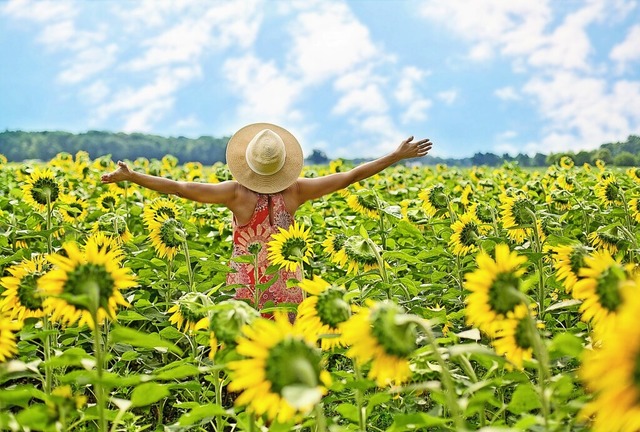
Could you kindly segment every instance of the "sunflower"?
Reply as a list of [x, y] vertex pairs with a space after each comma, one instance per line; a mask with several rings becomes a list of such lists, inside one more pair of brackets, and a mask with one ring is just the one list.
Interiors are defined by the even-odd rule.
[[107, 191], [98, 197], [97, 204], [98, 209], [104, 212], [113, 212], [117, 207], [119, 202], [119, 198], [113, 191]]
[[596, 432], [634, 432], [640, 430], [640, 353], [640, 327], [637, 323], [640, 312], [640, 295], [631, 295], [620, 309], [618, 320], [614, 328], [603, 336], [602, 344], [599, 348], [585, 351], [579, 371], [579, 375], [586, 387], [595, 397], [581, 410], [580, 417], [592, 420], [592, 430]]
[[121, 244], [129, 242], [133, 237], [127, 226], [126, 220], [122, 216], [111, 213], [101, 215], [93, 225], [92, 232], [95, 233], [102, 232], [116, 239]]
[[268, 258], [271, 263], [285, 269], [290, 272], [295, 272], [302, 262], [309, 263], [309, 259], [312, 254], [312, 246], [310, 232], [310, 228], [304, 229], [304, 226], [296, 222], [287, 230], [279, 227], [279, 232], [271, 235], [272, 240], [267, 243], [268, 249]]
[[191, 333], [203, 329], [208, 328], [209, 324], [209, 317], [208, 310], [213, 304], [208, 296], [199, 292], [190, 292], [183, 295], [167, 312], [173, 315], [168, 319], [170, 323], [175, 325], [181, 331]]
[[358, 274], [360, 271], [361, 266], [364, 272], [375, 269], [379, 267], [378, 260], [379, 251], [376, 245], [364, 238], [356, 235], [346, 238], [344, 245], [344, 251], [347, 258], [347, 274]]
[[576, 182], [574, 177], [565, 175], [562, 175], [558, 177], [558, 178], [555, 185], [553, 185], [562, 190], [569, 191], [569, 192], [574, 191]]
[[451, 225], [453, 232], [449, 240], [449, 245], [455, 255], [462, 256], [475, 251], [478, 249], [478, 242], [481, 236], [485, 235], [489, 229], [486, 225], [481, 224], [474, 213], [468, 212], [462, 215], [458, 220]]
[[636, 198], [632, 198], [628, 203], [631, 215], [637, 223], [640, 223], [640, 199]]
[[586, 266], [580, 269], [579, 274], [581, 278], [574, 286], [572, 293], [574, 298], [583, 301], [579, 308], [583, 321], [592, 323], [597, 339], [611, 329], [619, 311], [625, 300], [637, 287], [634, 280], [630, 278], [630, 268], [617, 261], [607, 251], [596, 251], [590, 256], [585, 257]]
[[421, 191], [417, 196], [423, 201], [422, 205], [426, 213], [431, 217], [436, 217], [443, 218], [448, 208], [448, 200], [445, 191], [444, 185], [438, 184]]
[[344, 250], [344, 244], [347, 238], [343, 233], [339, 233], [334, 235], [328, 235], [322, 243], [324, 250], [330, 257], [330, 261], [342, 267], [346, 265], [348, 259]]
[[618, 251], [623, 242], [623, 238], [618, 235], [618, 228], [615, 226], [611, 228], [601, 228], [587, 235], [587, 238], [593, 247], [597, 249], [606, 251], [612, 255], [615, 255]]
[[15, 332], [19, 331], [22, 326], [20, 322], [14, 321], [5, 314], [0, 314], [0, 362], [3, 362], [17, 353], [18, 349], [17, 349]]
[[503, 355], [514, 365], [519, 369], [523, 369], [523, 362], [532, 360], [534, 338], [536, 337], [531, 333], [536, 330], [533, 321], [533, 317], [525, 304], [519, 304], [515, 309], [507, 314], [507, 318], [501, 322], [492, 344], [497, 354]]
[[298, 307], [297, 319], [302, 327], [321, 338], [321, 350], [330, 350], [336, 347], [345, 346], [346, 344], [339, 328], [340, 324], [346, 321], [350, 316], [351, 309], [348, 303], [344, 298], [345, 292], [344, 288], [333, 286], [318, 276], [314, 276], [313, 280], [304, 279], [300, 284], [301, 288], [311, 295], [304, 300]]
[[98, 231], [93, 233], [87, 238], [86, 243], [95, 243], [98, 249], [105, 249], [106, 252], [111, 252], [120, 259], [124, 257], [124, 253], [120, 247], [119, 241], [113, 236], [106, 234], [102, 231]]
[[493, 210], [487, 203], [477, 202], [470, 204], [469, 212], [475, 215], [477, 219], [483, 223], [488, 224], [492, 224], [494, 221], [494, 215]]
[[209, 324], [210, 336], [210, 351], [209, 358], [213, 359], [217, 351], [219, 344], [229, 347], [235, 347], [245, 325], [251, 325], [256, 319], [260, 317], [260, 313], [254, 308], [250, 306], [245, 302], [240, 300], [231, 299], [219, 302], [210, 308]]
[[602, 160], [601, 159], [597, 159], [595, 162], [596, 167], [601, 171], [605, 171], [604, 170], [606, 166], [606, 163]]
[[[507, 230], [507, 234], [510, 239], [519, 243], [523, 243], [525, 239], [532, 235], [533, 232], [531, 227], [534, 223], [535, 206], [533, 202], [527, 198], [523, 196], [512, 197], [505, 194], [501, 197], [502, 203], [500, 206], [501, 210], [501, 218], [503, 227]], [[538, 222], [538, 232], [542, 232]]]
[[185, 239], [185, 233], [184, 228], [178, 220], [167, 215], [162, 215], [158, 214], [156, 220], [150, 220], [148, 224], [149, 231], [149, 237], [155, 250], [161, 258], [167, 257], [171, 261], [177, 254]]
[[553, 265], [556, 271], [556, 278], [562, 282], [568, 294], [579, 279], [579, 269], [585, 266], [585, 259], [589, 254], [587, 247], [581, 244], [574, 244], [572, 245], [564, 245], [552, 247], [553, 259]]
[[595, 187], [595, 193], [602, 203], [604, 205], [608, 207], [611, 206], [618, 206], [622, 205], [622, 191], [616, 180], [614, 176], [610, 176], [597, 183]]
[[640, 183], [640, 168], [636, 167], [631, 167], [626, 170], [627, 175], [636, 183]]
[[349, 195], [346, 200], [350, 208], [357, 213], [375, 219], [379, 219], [379, 209], [377, 197], [368, 189], [364, 189]]
[[57, 321], [71, 325], [77, 322], [81, 325], [88, 324], [92, 329], [95, 325], [90, 310], [96, 308], [98, 324], [102, 323], [105, 318], [115, 319], [117, 305], [128, 306], [120, 290], [136, 286], [135, 277], [130, 272], [129, 268], [120, 266], [120, 260], [115, 252], [100, 248], [94, 242], [89, 242], [81, 251], [75, 243], [65, 243], [63, 247], [65, 255], [51, 255], [46, 258], [54, 265], [53, 269], [37, 280], [38, 288], [45, 297], [43, 308], [53, 321]]
[[399, 306], [391, 302], [368, 302], [366, 307], [361, 308], [347, 321], [341, 325], [342, 336], [349, 347], [346, 355], [353, 359], [359, 366], [372, 362], [372, 366], [368, 373], [368, 377], [375, 380], [378, 387], [384, 387], [388, 385], [399, 385], [409, 380], [411, 376], [409, 358], [417, 347], [417, 333], [415, 324], [410, 322], [399, 323], [398, 317], [404, 312]]
[[565, 155], [560, 158], [559, 163], [560, 167], [564, 169], [570, 169], [574, 167], [574, 163], [573, 159], [569, 156]]
[[38, 278], [48, 271], [50, 266], [45, 256], [41, 255], [35, 255], [31, 260], [24, 260], [20, 263], [6, 269], [11, 276], [3, 277], [0, 281], [0, 285], [6, 289], [1, 293], [0, 311], [8, 313], [11, 320], [15, 318], [20, 322], [27, 318], [38, 318], [44, 315], [43, 306], [43, 298], [37, 288], [37, 282]]
[[25, 202], [38, 211], [46, 211], [48, 204], [53, 204], [58, 198], [61, 192], [60, 187], [56, 180], [55, 176], [51, 170], [47, 168], [40, 170], [37, 166], [32, 172], [23, 188], [23, 198]]
[[511, 252], [507, 244], [498, 244], [495, 249], [495, 262], [484, 250], [480, 251], [476, 259], [479, 268], [466, 276], [465, 288], [471, 292], [466, 299], [467, 306], [466, 310], [467, 322], [471, 325], [476, 326], [490, 336], [494, 336], [502, 321], [507, 318], [508, 313], [513, 311], [517, 306], [524, 303], [519, 293], [522, 276], [526, 270], [521, 267], [527, 260], [526, 256], [520, 256], [515, 252]]
[[344, 162], [344, 160], [340, 158], [340, 159], [331, 160], [329, 163], [329, 172], [332, 173], [336, 173], [345, 171]]
[[84, 201], [73, 195], [63, 195], [60, 199], [61, 204], [58, 208], [64, 221], [73, 224], [82, 221], [88, 214], [88, 204]]
[[274, 320], [259, 318], [250, 326], [244, 326], [244, 336], [239, 338], [236, 352], [246, 358], [228, 363], [232, 378], [227, 388], [233, 392], [242, 392], [235, 401], [235, 405], [246, 406], [248, 411], [258, 416], [265, 415], [268, 419], [283, 423], [290, 420], [301, 421], [327, 392], [326, 386], [330, 384], [330, 374], [322, 368], [322, 353], [316, 346], [315, 337], [304, 331], [297, 322], [293, 324], [289, 323], [288, 314], [276, 312]]
[[181, 212], [175, 202], [165, 198], [156, 198], [149, 204], [144, 207], [142, 218], [148, 229], [151, 221], [159, 221], [161, 216], [166, 216], [173, 219], [179, 219]]
[[564, 188], [559, 190], [552, 190], [550, 193], [546, 194], [546, 202], [551, 205], [552, 209], [557, 212], [564, 212], [570, 210], [572, 206], [570, 200], [570, 196]]

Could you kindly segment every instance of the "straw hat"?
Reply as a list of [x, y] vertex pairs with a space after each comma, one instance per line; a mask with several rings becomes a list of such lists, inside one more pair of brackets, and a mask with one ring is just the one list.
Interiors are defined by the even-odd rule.
[[232, 136], [227, 144], [226, 155], [227, 164], [234, 178], [242, 185], [253, 191], [266, 194], [280, 192], [294, 183], [301, 173], [303, 165], [303, 155], [301, 147], [297, 140], [290, 132], [279, 126], [267, 123], [255, 123], [243, 127]]

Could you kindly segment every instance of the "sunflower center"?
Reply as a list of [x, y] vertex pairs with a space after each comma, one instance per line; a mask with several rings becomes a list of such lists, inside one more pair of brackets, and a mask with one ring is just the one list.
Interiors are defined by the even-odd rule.
[[[115, 282], [113, 277], [104, 266], [92, 263], [81, 264], [68, 274], [68, 278], [65, 284], [64, 294], [70, 294], [64, 298], [69, 303], [84, 309], [92, 305], [87, 305], [86, 299], [96, 302], [98, 306], [101, 306], [106, 309], [110, 298], [114, 292]], [[73, 298], [77, 296], [78, 302]]]
[[283, 257], [289, 260], [295, 261], [299, 259], [304, 257], [307, 249], [307, 244], [303, 238], [295, 237], [290, 237], [283, 243], [281, 249]]
[[515, 341], [518, 347], [525, 349], [530, 349], [533, 345], [533, 339], [531, 333], [531, 329], [528, 320], [530, 318], [526, 317], [519, 319], [515, 329], [514, 336]]
[[343, 248], [344, 245], [347, 238], [344, 234], [340, 233], [338, 233], [333, 237], [332, 242], [332, 246], [334, 250], [334, 251], [338, 251]]
[[159, 216], [166, 216], [169, 218], [174, 218], [175, 220], [176, 215], [174, 210], [171, 208], [164, 206], [157, 208], [156, 214]]
[[66, 210], [67, 214], [72, 217], [75, 218], [82, 214], [83, 208], [79, 203], [76, 202], [68, 204], [68, 208]]
[[261, 250], [262, 248], [262, 244], [259, 242], [252, 242], [247, 248], [249, 252], [253, 255], [257, 255]]
[[447, 207], [447, 201], [446, 197], [444, 193], [444, 186], [436, 186], [431, 189], [428, 195], [429, 201], [432, 206], [437, 209], [443, 209]]
[[605, 191], [605, 196], [607, 200], [607, 201], [612, 202], [616, 201], [618, 199], [619, 193], [619, 189], [617, 185], [615, 183], [611, 182], [606, 186]]
[[377, 211], [378, 209], [377, 203], [375, 201], [375, 196], [374, 198], [372, 194], [358, 194], [356, 197], [358, 204], [366, 210]]
[[109, 210], [115, 207], [116, 201], [116, 199], [112, 196], [106, 196], [102, 201], [102, 206], [104, 209]]
[[602, 273], [598, 279], [596, 287], [596, 292], [600, 300], [600, 304], [606, 309], [612, 312], [615, 312], [621, 304], [622, 300], [619, 289], [619, 282], [624, 279], [624, 271], [617, 267], [611, 267], [602, 272]]
[[408, 322], [402, 324], [398, 324], [395, 319], [399, 312], [398, 308], [393, 305], [385, 305], [380, 306], [373, 312], [371, 317], [372, 325], [372, 333], [387, 354], [405, 358], [409, 356], [417, 347], [416, 341], [417, 333], [415, 323]]
[[31, 194], [34, 201], [41, 205], [45, 205], [49, 202], [50, 203], [54, 202], [58, 198], [59, 192], [59, 187], [53, 179], [49, 178], [40, 178], [33, 183], [33, 188]]
[[533, 224], [534, 220], [532, 214], [535, 210], [534, 205], [529, 200], [523, 199], [517, 199], [513, 205], [513, 214], [515, 221], [517, 225], [524, 225]]
[[585, 248], [581, 246], [577, 247], [574, 247], [571, 252], [569, 258], [571, 270], [574, 275], [578, 275], [580, 268], [585, 267], [585, 261], [584, 259], [587, 254], [587, 252]]
[[467, 222], [463, 227], [460, 233], [460, 242], [466, 246], [475, 245], [479, 233], [477, 225], [473, 222]]
[[276, 393], [281, 394], [284, 388], [290, 386], [304, 386], [314, 388], [319, 384], [319, 378], [321, 370], [321, 363], [322, 357], [320, 351], [308, 345], [304, 341], [297, 339], [289, 338], [281, 341], [270, 349], [265, 368], [266, 378], [271, 384], [271, 390]]
[[485, 204], [481, 203], [481, 204], [477, 205], [475, 211], [475, 213], [478, 219], [483, 222], [488, 223], [489, 223], [493, 222], [493, 218], [491, 210], [489, 206]]
[[17, 289], [17, 296], [21, 305], [30, 311], [39, 310], [42, 308], [43, 298], [38, 294], [37, 285], [37, 279], [42, 275], [37, 273], [30, 273], [21, 278], [20, 283]]
[[512, 273], [499, 273], [489, 289], [489, 304], [493, 310], [499, 314], [506, 315], [508, 312], [513, 311], [516, 306], [521, 303], [521, 300], [517, 293], [519, 289], [519, 279]]
[[339, 324], [347, 320], [350, 316], [350, 305], [344, 300], [342, 290], [330, 288], [321, 293], [318, 297], [316, 309], [318, 316], [323, 324], [327, 325], [333, 329], [337, 328]]
[[182, 229], [181, 225], [176, 219], [170, 218], [166, 219], [160, 228], [160, 238], [163, 244], [167, 247], [178, 247], [182, 244], [182, 239], [178, 232], [183, 230]]

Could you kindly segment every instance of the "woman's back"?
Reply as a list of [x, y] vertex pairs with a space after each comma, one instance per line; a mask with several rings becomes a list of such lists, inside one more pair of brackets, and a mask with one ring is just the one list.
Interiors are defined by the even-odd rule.
[[[267, 257], [268, 252], [267, 245], [271, 239], [271, 235], [279, 232], [279, 228], [288, 229], [294, 222], [293, 216], [287, 209], [282, 192], [276, 194], [257, 194], [257, 200], [252, 214], [248, 222], [239, 225], [234, 212], [233, 227], [233, 249], [230, 267], [235, 271], [227, 275], [227, 284], [232, 285], [236, 284], [241, 285], [236, 292], [236, 299], [249, 299], [250, 303], [262, 308], [266, 302], [271, 301], [275, 304], [284, 302], [299, 303], [302, 299], [302, 293], [300, 288], [287, 288], [287, 279], [302, 280], [302, 271], [300, 267], [293, 273], [282, 268], [278, 273], [270, 275], [265, 272], [270, 264]], [[279, 276], [277, 280], [256, 297], [254, 290], [257, 274], [258, 284], [267, 283], [273, 277]], [[253, 255], [257, 253], [257, 273], [253, 263], [237, 262], [232, 258], [246, 255]]]

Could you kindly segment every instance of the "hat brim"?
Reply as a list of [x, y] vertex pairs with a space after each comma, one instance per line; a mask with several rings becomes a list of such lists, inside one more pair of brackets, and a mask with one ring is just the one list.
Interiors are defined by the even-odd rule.
[[[231, 173], [238, 183], [256, 192], [265, 194], [280, 192], [293, 184], [300, 175], [304, 162], [302, 149], [296, 138], [287, 130], [277, 125], [266, 123], [255, 123], [243, 127], [230, 138], [226, 150], [226, 161]], [[286, 156], [284, 165], [277, 173], [270, 175], [261, 175], [253, 171], [249, 166], [246, 160], [246, 150], [249, 143], [257, 133], [265, 129], [270, 129], [281, 137], [285, 146]]]

